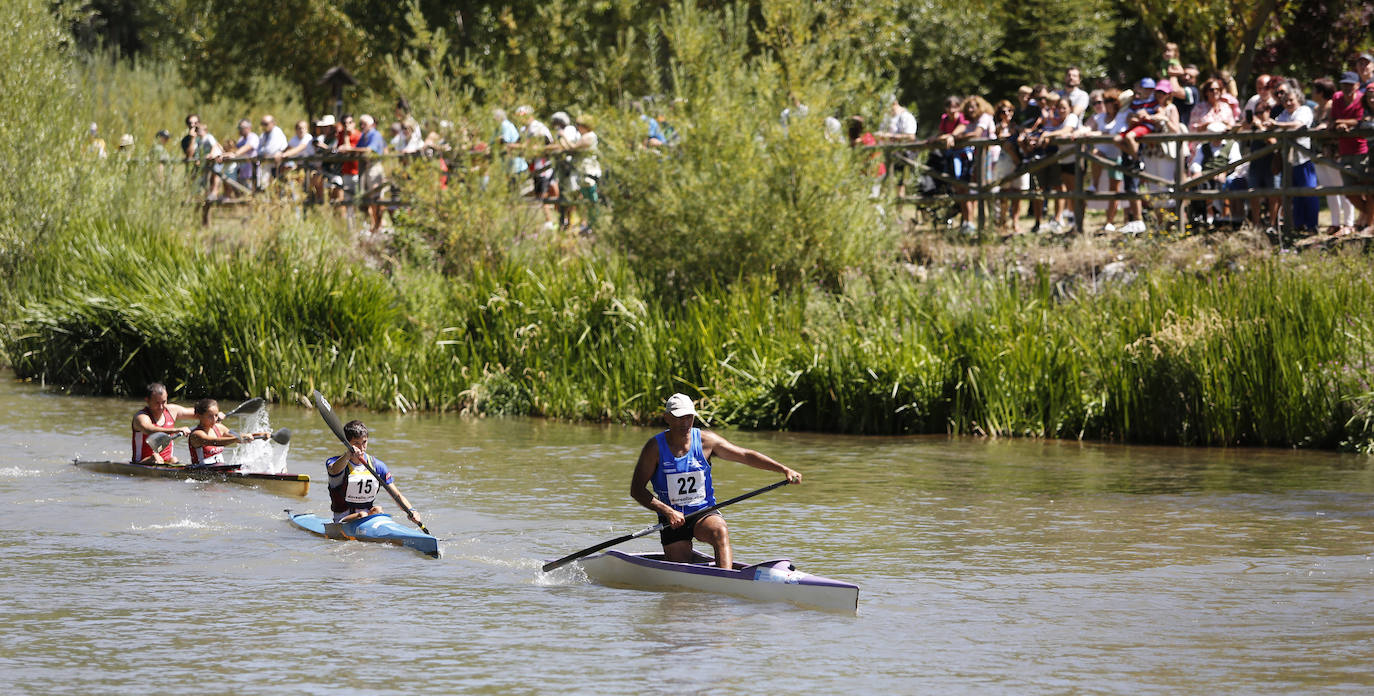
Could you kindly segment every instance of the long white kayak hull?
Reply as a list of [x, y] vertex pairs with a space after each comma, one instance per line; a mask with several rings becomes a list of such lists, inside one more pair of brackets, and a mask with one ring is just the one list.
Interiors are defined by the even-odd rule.
[[716, 568], [709, 557], [697, 554], [700, 563], [677, 563], [666, 561], [662, 554], [631, 554], [612, 550], [578, 560], [590, 580], [603, 584], [638, 589], [688, 589], [737, 596], [755, 600], [787, 602], [798, 605], [838, 611], [853, 612], [857, 610], [859, 586], [797, 571], [790, 561], [781, 559], [750, 565], [735, 563], [733, 570]]

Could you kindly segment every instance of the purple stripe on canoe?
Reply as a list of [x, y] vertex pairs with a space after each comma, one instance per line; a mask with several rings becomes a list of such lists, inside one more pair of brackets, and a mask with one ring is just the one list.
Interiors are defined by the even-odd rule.
[[[789, 559], [778, 559], [750, 565], [737, 565], [736, 569], [725, 569], [716, 567], [711, 559], [711, 565], [676, 563], [608, 549], [606, 554], [636, 565], [687, 574], [712, 576], [721, 578], [751, 582], [769, 582], [757, 579], [755, 571], [759, 568], [765, 568], [780, 563], [786, 563], [789, 567], [777, 570], [785, 572], [793, 570]], [[858, 585], [804, 573], [794, 584], [858, 589]]]

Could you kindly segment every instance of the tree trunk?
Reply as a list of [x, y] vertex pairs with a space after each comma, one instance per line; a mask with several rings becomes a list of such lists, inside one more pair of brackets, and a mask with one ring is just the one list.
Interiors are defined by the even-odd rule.
[[1245, 29], [1238, 56], [1238, 63], [1234, 72], [1239, 90], [1244, 90], [1250, 82], [1250, 75], [1258, 49], [1259, 39], [1270, 18], [1274, 15], [1278, 4], [1278, 0], [1260, 0], [1250, 25]]

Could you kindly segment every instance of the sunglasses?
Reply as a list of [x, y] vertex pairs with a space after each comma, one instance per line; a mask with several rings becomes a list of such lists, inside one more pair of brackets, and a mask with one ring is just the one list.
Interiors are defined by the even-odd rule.
[[1105, 102], [1102, 100], [1095, 100], [1090, 102], [1091, 105], [1103, 105]]

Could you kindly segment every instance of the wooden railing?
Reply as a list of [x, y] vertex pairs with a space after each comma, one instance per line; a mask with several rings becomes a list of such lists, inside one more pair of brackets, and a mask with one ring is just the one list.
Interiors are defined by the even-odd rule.
[[[1043, 158], [1023, 161], [1012, 173], [995, 180], [986, 179], [984, 165], [990, 147], [1009, 147], [1006, 140], [972, 140], [956, 142], [954, 149], [974, 148], [974, 156], [968, 181], [959, 181], [928, 168], [919, 153], [951, 149], [938, 142], [891, 142], [860, 148], [885, 152], [890, 174], [894, 158], [902, 157], [919, 172], [951, 187], [966, 188], [969, 192], [912, 195], [904, 197], [901, 202], [944, 201], [952, 202], [977, 201], [976, 228], [981, 232], [987, 228], [987, 202], [1019, 200], [1065, 200], [1073, 202], [1075, 232], [1083, 234], [1087, 201], [1167, 200], [1175, 202], [1177, 232], [1183, 234], [1188, 219], [1182, 212], [1185, 201], [1281, 198], [1285, 225], [1292, 224], [1292, 198], [1352, 194], [1374, 194], [1374, 172], [1363, 169], [1354, 171], [1332, 158], [1321, 154], [1320, 141], [1341, 138], [1362, 137], [1370, 139], [1374, 149], [1374, 129], [1339, 132], [1319, 128], [1315, 130], [1243, 131], [1222, 133], [1154, 134], [1138, 138], [1141, 148], [1168, 143], [1203, 143], [1225, 140], [1239, 141], [1274, 140], [1246, 153], [1240, 159], [1220, 167], [1207, 168], [1195, 176], [1188, 176], [1188, 148], [1176, 146], [1171, 179], [1140, 171], [1129, 170], [1093, 152], [1096, 145], [1114, 143], [1111, 136], [1081, 136], [1053, 141], [1059, 151]], [[1284, 186], [1278, 188], [1254, 187], [1232, 190], [1199, 190], [1202, 185], [1245, 164], [1272, 154], [1281, 159]], [[1299, 151], [1315, 163], [1328, 165], [1356, 178], [1357, 184], [1334, 187], [1291, 187], [1290, 152]], [[1090, 191], [1085, 188], [1086, 162], [1094, 162], [1108, 170], [1139, 178], [1142, 185], [1153, 184], [1159, 189], [1134, 193]], [[1028, 174], [1032, 175], [1059, 164], [1074, 164], [1074, 185], [1068, 191], [1008, 190], [1004, 187]], [[1297, 141], [1309, 137], [1313, 148], [1303, 148]], [[919, 154], [914, 159], [905, 153]]]

